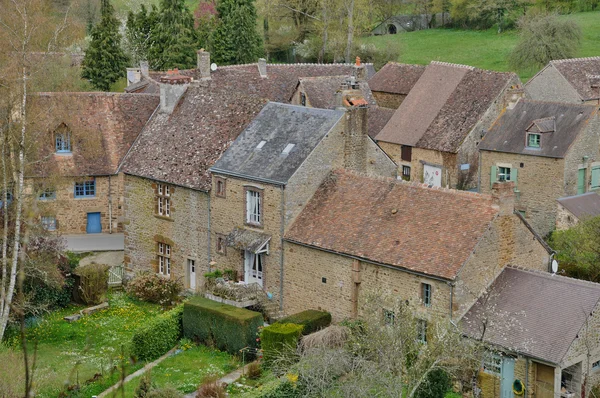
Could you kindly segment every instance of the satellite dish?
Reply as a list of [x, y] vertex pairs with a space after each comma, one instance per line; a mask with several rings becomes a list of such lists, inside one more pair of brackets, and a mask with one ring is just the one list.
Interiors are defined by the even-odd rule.
[[557, 273], [558, 271], [558, 264], [557, 260], [553, 259], [552, 262], [551, 266], [552, 272], [553, 273]]
[[212, 63], [210, 66], [211, 71], [213, 71], [213, 72], [217, 70], [217, 65], [216, 63]]

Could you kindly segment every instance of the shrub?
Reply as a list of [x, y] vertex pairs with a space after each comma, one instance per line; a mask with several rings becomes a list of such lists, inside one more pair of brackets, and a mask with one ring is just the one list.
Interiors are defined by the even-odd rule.
[[126, 285], [127, 293], [136, 297], [141, 300], [153, 303], [157, 303], [164, 306], [170, 305], [178, 301], [179, 296], [183, 289], [182, 283], [178, 280], [165, 278], [153, 273], [140, 273]]
[[262, 373], [262, 369], [259, 362], [253, 362], [248, 365], [247, 370], [247, 377], [252, 380], [258, 379], [261, 375]]
[[184, 396], [179, 391], [172, 387], [164, 387], [162, 388], [154, 389], [149, 392], [146, 396], [148, 398], [181, 398]]
[[418, 388], [415, 393], [415, 398], [433, 398], [444, 397], [451, 387], [451, 380], [448, 374], [442, 369], [434, 369], [429, 373], [424, 381]]
[[149, 394], [153, 387], [149, 372], [147, 372], [141, 377], [140, 382], [134, 393], [134, 398], [147, 398]]
[[282, 380], [278, 380], [271, 385], [265, 385], [263, 389], [263, 393], [258, 398], [292, 398], [305, 396], [301, 388], [294, 383], [286, 379]]
[[291, 356], [295, 351], [304, 326], [291, 323], [276, 323], [264, 328], [261, 333], [261, 342], [264, 360], [268, 364], [272, 363], [274, 360]]
[[209, 376], [204, 379], [203, 383], [199, 386], [196, 398], [224, 398], [227, 396], [223, 384], [218, 381], [218, 377], [214, 376]]
[[307, 310], [284, 318], [276, 323], [291, 323], [305, 326], [302, 332], [303, 335], [307, 335], [313, 333], [330, 325], [332, 319], [331, 314], [325, 311]]
[[257, 347], [257, 340], [258, 328], [263, 325], [263, 318], [261, 313], [220, 303], [197, 296], [184, 304], [183, 329], [185, 337], [204, 343], [213, 341], [218, 349], [234, 354], [239, 354], [239, 350], [245, 347]]
[[74, 270], [74, 274], [79, 277], [79, 285], [77, 289], [80, 298], [86, 305], [95, 305], [104, 301], [108, 290], [108, 272], [109, 266], [101, 264], [92, 263], [83, 267], [79, 267]]
[[181, 337], [183, 308], [180, 306], [158, 316], [136, 330], [132, 338], [132, 355], [142, 360], [154, 360], [167, 352], [176, 345]]

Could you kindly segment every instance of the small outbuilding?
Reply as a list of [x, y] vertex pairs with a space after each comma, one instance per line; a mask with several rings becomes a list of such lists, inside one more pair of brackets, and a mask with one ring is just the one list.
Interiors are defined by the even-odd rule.
[[557, 199], [558, 205], [558, 210], [556, 220], [556, 229], [561, 230], [568, 229], [574, 226], [584, 219], [600, 215], [600, 196], [596, 191]]

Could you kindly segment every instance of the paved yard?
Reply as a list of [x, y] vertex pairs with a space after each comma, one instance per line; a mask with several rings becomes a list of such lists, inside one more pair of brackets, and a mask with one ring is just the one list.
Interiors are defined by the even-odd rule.
[[124, 251], [124, 235], [121, 233], [114, 233], [112, 234], [91, 234], [69, 235], [64, 235], [66, 242], [67, 250], [75, 252], [87, 252], [91, 251], [95, 252], [102, 251]]

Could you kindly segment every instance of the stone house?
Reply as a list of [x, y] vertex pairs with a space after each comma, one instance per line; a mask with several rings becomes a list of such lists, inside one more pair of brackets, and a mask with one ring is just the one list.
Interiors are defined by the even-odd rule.
[[471, 189], [477, 186], [478, 153], [477, 148], [483, 134], [487, 130], [503, 109], [514, 104], [523, 93], [519, 78], [513, 73], [504, 73], [481, 70], [467, 66], [437, 62], [433, 61], [429, 64], [406, 98], [383, 129], [376, 137], [378, 144], [399, 165], [399, 175], [406, 180], [423, 182], [429, 185], [463, 189]]
[[123, 232], [123, 175], [118, 172], [119, 165], [159, 102], [158, 96], [108, 93], [40, 93], [32, 96], [33, 106], [39, 110], [33, 129], [39, 135], [35, 140], [33, 156], [37, 159], [26, 172], [27, 193], [31, 195], [43, 226], [47, 229], [65, 234]]
[[584, 103], [600, 105], [600, 56], [598, 57], [581, 58], [558, 60], [552, 61], [525, 84], [525, 88], [530, 98], [535, 100], [568, 102], [578, 104]]
[[513, 383], [518, 379], [525, 388], [525, 397], [553, 398], [558, 397], [586, 397], [590, 388], [600, 382], [600, 348], [598, 332], [600, 324], [600, 285], [544, 272], [540, 272], [507, 266], [486, 292], [467, 313], [461, 322], [465, 334], [489, 344], [491, 348], [479, 377], [483, 398], [513, 396]]
[[395, 176], [396, 166], [375, 144], [368, 136], [366, 130], [366, 108], [352, 108], [345, 112], [341, 110], [327, 110], [275, 103], [269, 103], [249, 125], [210, 170], [213, 180], [210, 203], [212, 254], [213, 266], [218, 269], [231, 269], [237, 272], [241, 280], [247, 283], [257, 283], [276, 298], [282, 297], [283, 288], [282, 281], [284, 270], [287, 264], [282, 246], [283, 233], [304, 207], [331, 170], [342, 167], [353, 168], [366, 174]]
[[539, 233], [545, 236], [555, 228], [557, 212], [556, 200], [562, 197], [576, 195], [600, 188], [600, 155], [599, 151], [600, 125], [597, 106], [579, 104], [542, 102], [522, 99], [513, 109], [507, 109], [493, 124], [479, 145], [480, 157], [479, 190], [483, 193], [489, 193], [495, 181], [509, 180], [514, 182], [517, 196], [516, 207]]
[[422, 65], [403, 64], [394, 62], [387, 62], [369, 81], [369, 86], [379, 106], [384, 108], [397, 109], [421, 76], [425, 70], [426, 66]]
[[[310, 64], [268, 65], [264, 63], [221, 67], [214, 71], [210, 71], [210, 54], [201, 50], [198, 54], [198, 69], [173, 72], [169, 75], [149, 71], [147, 79], [160, 90], [161, 104], [137, 139], [122, 165], [121, 170], [125, 175], [125, 264], [132, 271], [152, 270], [159, 273], [184, 280], [186, 287], [194, 290], [200, 287], [212, 261], [215, 241], [211, 236], [211, 200], [212, 178], [209, 170], [270, 100], [288, 102], [300, 77], [324, 75], [340, 76], [354, 73], [354, 66], [338, 64], [324, 65]], [[364, 65], [368, 75], [370, 65]]]
[[427, 14], [399, 15], [391, 16], [383, 21], [371, 30], [371, 34], [376, 35], [395, 34], [403, 32], [408, 32], [444, 26], [450, 22], [450, 16], [448, 12], [443, 13]]
[[582, 220], [600, 215], [600, 195], [596, 192], [589, 192], [583, 194], [567, 197], [557, 199], [557, 205], [556, 230], [563, 230], [568, 229], [576, 225]]
[[464, 314], [509, 263], [548, 272], [551, 250], [513, 209], [514, 200], [512, 183], [497, 183], [494, 196], [427, 186], [388, 178], [374, 178], [347, 171], [337, 170], [327, 178], [285, 234], [284, 310], [289, 313], [318, 308], [331, 312], [335, 321], [360, 316], [361, 298], [367, 293], [384, 289], [412, 303], [424, 321], [441, 317], [457, 320]]

